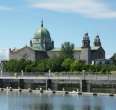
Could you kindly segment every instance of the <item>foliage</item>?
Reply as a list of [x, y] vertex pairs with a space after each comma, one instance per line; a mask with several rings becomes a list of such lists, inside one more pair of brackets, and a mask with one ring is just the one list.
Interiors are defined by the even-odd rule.
[[116, 54], [115, 52], [111, 58], [113, 62], [113, 64], [115, 64], [116, 66]]
[[64, 71], [70, 71], [70, 67], [74, 60], [70, 58], [68, 58], [64, 59], [64, 61], [62, 62], [62, 66], [64, 69]]
[[74, 44], [73, 44], [69, 42], [64, 42], [61, 47], [62, 54], [64, 57], [65, 58], [73, 58], [73, 54]]
[[81, 61], [76, 60], [71, 64], [70, 69], [72, 72], [77, 71], [82, 71], [84, 66], [86, 66], [80, 62]]
[[90, 73], [92, 73], [96, 72], [100, 74], [107, 74], [111, 73], [111, 70], [116, 70], [116, 66], [114, 65], [86, 65], [83, 61], [79, 60], [75, 60], [72, 58], [67, 58], [57, 57], [53, 57], [55, 58], [43, 59], [42, 59], [38, 61], [28, 61], [23, 59], [21, 60], [10, 60], [4, 64], [4, 70], [7, 72], [21, 72], [23, 70], [25, 72], [48, 72], [49, 70], [53, 72], [77, 72], [75, 73], [82, 72], [84, 70]]
[[113, 62], [113, 65], [87, 65], [86, 66], [85, 61], [80, 60], [76, 60], [73, 58], [74, 44], [73, 44], [69, 42], [64, 42], [61, 47], [61, 52], [60, 56], [55, 56], [51, 58], [46, 59], [42, 59], [38, 61], [29, 61], [24, 59], [18, 60], [10, 60], [4, 64], [4, 70], [7, 72], [21, 72], [23, 70], [25, 72], [46, 72], [50, 71], [55, 72], [71, 72], [69, 73], [73, 72], [75, 73], [82, 72], [83, 70], [88, 72], [91, 73], [107, 74], [111, 73], [111, 70], [116, 71], [116, 52], [111, 58]]

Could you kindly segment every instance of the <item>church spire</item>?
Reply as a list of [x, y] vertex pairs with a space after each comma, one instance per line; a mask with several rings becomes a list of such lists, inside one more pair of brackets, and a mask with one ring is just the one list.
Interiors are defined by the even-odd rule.
[[97, 34], [94, 40], [94, 46], [97, 47], [101, 47], [101, 42], [98, 34]]
[[82, 48], [90, 48], [90, 41], [88, 33], [85, 33], [82, 41]]
[[43, 26], [43, 19], [42, 17], [41, 26], [42, 28]]

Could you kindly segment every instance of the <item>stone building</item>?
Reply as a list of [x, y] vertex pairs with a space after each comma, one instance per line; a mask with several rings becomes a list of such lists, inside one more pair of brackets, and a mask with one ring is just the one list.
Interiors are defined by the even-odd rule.
[[[15, 59], [19, 60], [20, 59], [24, 59], [33, 61], [46, 58], [60, 56], [61, 50], [60, 48], [54, 48], [54, 41], [51, 40], [50, 34], [48, 30], [43, 26], [43, 20], [41, 23], [41, 27], [36, 31], [32, 40], [30, 40], [30, 46], [26, 46], [20, 49], [9, 49], [9, 55], [10, 59]], [[103, 48], [102, 47], [101, 42], [98, 34], [97, 36], [96, 36], [94, 40], [93, 47], [90, 46], [90, 41], [88, 33], [85, 33], [82, 40], [82, 46], [78, 48], [74, 48], [74, 58], [78, 60], [82, 60], [86, 62], [86, 64], [91, 64], [93, 60], [94, 61], [98, 59], [105, 59], [105, 52]]]
[[19, 60], [20, 59], [24, 59], [33, 61], [45, 58], [48, 58], [47, 51], [53, 49], [54, 47], [54, 43], [51, 39], [49, 31], [45, 28], [43, 26], [43, 22], [42, 20], [41, 26], [38, 30], [37, 28], [37, 31], [36, 31], [32, 40], [30, 40], [30, 46], [26, 46], [20, 49], [9, 49], [9, 58], [11, 59], [15, 59]]

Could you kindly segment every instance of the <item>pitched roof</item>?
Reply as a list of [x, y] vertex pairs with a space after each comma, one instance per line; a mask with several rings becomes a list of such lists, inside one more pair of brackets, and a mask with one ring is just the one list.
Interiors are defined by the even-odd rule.
[[48, 51], [61, 51], [61, 48], [55, 48], [51, 50]]
[[[57, 52], [61, 51], [61, 48], [55, 48], [49, 51], [57, 51]], [[81, 51], [81, 50], [80, 46], [79, 48], [74, 48], [74, 51]]]
[[[81, 47], [78, 47], [74, 48], [74, 51], [81, 51], [83, 49]], [[55, 48], [49, 51], [57, 51], [57, 52], [62, 50], [60, 49], [62, 48]], [[97, 50], [102, 47], [91, 47], [91, 50]]]
[[91, 50], [97, 50], [101, 47], [91, 47]]
[[27, 46], [21, 48], [19, 49], [15, 49], [17, 48], [10, 50], [14, 53], [16, 53], [23, 50], [23, 49], [27, 48], [33, 51], [32, 48], [31, 48]]
[[81, 51], [83, 49], [81, 47], [78, 47], [74, 48], [74, 51]]

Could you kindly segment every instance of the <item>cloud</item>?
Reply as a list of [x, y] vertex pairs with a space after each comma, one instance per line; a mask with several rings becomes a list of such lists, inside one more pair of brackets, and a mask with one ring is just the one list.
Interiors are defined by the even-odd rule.
[[9, 50], [8, 52], [8, 49], [0, 49], [0, 60], [7, 60], [9, 55], [8, 54]]
[[80, 14], [88, 17], [95, 18], [116, 18], [116, 10], [111, 9], [111, 7], [107, 4], [105, 3], [101, 0], [44, 0], [42, 1], [40, 0], [40, 2], [34, 2], [31, 4], [33, 8], [38, 8], [50, 10], [54, 11], [65, 12], [71, 12]]
[[4, 6], [0, 5], [0, 11], [9, 11], [13, 10], [13, 8], [6, 6]]

